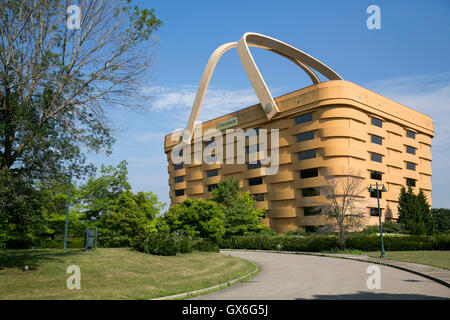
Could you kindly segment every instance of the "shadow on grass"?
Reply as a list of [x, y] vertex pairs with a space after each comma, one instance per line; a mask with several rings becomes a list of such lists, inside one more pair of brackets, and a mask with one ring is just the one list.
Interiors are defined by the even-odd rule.
[[[325, 295], [314, 295], [313, 299], [322, 300], [449, 300], [448, 298], [436, 296], [431, 296], [419, 294], [403, 294], [383, 293], [379, 293], [359, 291], [360, 292], [349, 294]], [[298, 298], [295, 300], [305, 300], [307, 299]]]
[[79, 254], [84, 253], [84, 249], [70, 249], [66, 250], [58, 249], [18, 249], [16, 250], [10, 250], [0, 251], [0, 269], [11, 268], [18, 268], [22, 269], [26, 266], [28, 266], [28, 270], [36, 270], [40, 264], [46, 261], [64, 261], [60, 258]]

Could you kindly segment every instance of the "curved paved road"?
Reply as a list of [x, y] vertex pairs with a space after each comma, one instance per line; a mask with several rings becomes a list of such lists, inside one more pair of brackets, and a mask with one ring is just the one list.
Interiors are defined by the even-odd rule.
[[222, 253], [246, 259], [257, 263], [261, 270], [258, 274], [246, 282], [234, 285], [228, 288], [193, 298], [197, 300], [213, 300], [217, 299], [230, 300], [262, 300], [269, 299], [273, 300], [312, 299], [445, 299], [450, 299], [450, 289], [433, 281], [408, 272], [385, 266], [377, 265], [381, 272], [381, 289], [368, 289], [366, 283], [369, 276], [367, 268], [371, 263], [349, 260], [316, 256], [262, 252], [228, 251], [222, 251]]

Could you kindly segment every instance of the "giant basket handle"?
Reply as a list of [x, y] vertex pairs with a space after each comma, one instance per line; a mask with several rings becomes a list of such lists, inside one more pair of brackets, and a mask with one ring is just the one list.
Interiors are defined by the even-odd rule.
[[267, 117], [269, 119], [279, 113], [279, 109], [272, 96], [249, 50], [249, 46], [262, 48], [278, 54], [292, 61], [305, 71], [315, 85], [321, 81], [310, 68], [314, 69], [330, 80], [342, 80], [342, 78], [333, 70], [318, 60], [298, 49], [276, 39], [257, 33], [245, 33], [238, 43], [232, 42], [221, 45], [211, 55], [202, 76], [188, 121], [187, 126], [183, 134], [183, 143], [190, 144], [192, 137], [195, 124], [198, 118], [202, 103], [213, 72], [218, 61], [225, 52], [236, 47], [242, 64]]

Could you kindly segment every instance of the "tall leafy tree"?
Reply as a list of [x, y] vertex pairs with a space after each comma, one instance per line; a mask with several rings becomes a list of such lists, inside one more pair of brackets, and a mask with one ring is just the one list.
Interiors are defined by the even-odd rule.
[[225, 232], [224, 222], [225, 218], [224, 214], [220, 207], [216, 202], [209, 200], [188, 199], [183, 202], [172, 206], [164, 216], [164, 220], [166, 224], [171, 232], [181, 232], [194, 238], [200, 237], [216, 243], [220, 240]]
[[87, 219], [97, 221], [104, 214], [108, 213], [109, 208], [112, 201], [119, 199], [123, 192], [131, 190], [131, 187], [128, 181], [127, 161], [123, 160], [115, 167], [102, 165], [101, 168], [99, 177], [90, 177], [89, 179], [84, 185], [80, 186], [78, 201], [80, 206], [84, 207]]
[[74, 17], [74, 12], [68, 12], [70, 2], [63, 0], [1, 0], [0, 5], [0, 181], [0, 195], [0, 234], [28, 235], [41, 228], [45, 219], [38, 190], [38, 182], [44, 183], [55, 180], [68, 180], [69, 172], [78, 177], [93, 172], [94, 167], [86, 162], [85, 151], [110, 153], [114, 138], [106, 112], [115, 106], [140, 107], [144, 98], [140, 93], [140, 83], [146, 81], [152, 61], [152, 52], [156, 39], [153, 34], [163, 24], [155, 15], [153, 9], [140, 9], [136, 6], [131, 6], [129, 0], [78, 0], [80, 23], [79, 28], [69, 28], [67, 22]]
[[255, 201], [252, 196], [248, 191], [243, 193], [240, 187], [240, 181], [232, 177], [228, 180], [221, 180], [211, 192], [214, 201], [220, 205], [225, 215], [225, 222], [224, 226], [226, 231], [224, 237], [230, 238], [228, 237], [257, 233], [264, 231], [269, 232], [269, 229], [260, 222], [264, 214], [264, 209], [255, 209]]
[[110, 201], [108, 213], [102, 216], [97, 224], [100, 228], [99, 233], [101, 237], [113, 240], [118, 238], [131, 240], [139, 234], [151, 232], [157, 229], [155, 217], [159, 215], [160, 211], [164, 208], [165, 204], [158, 201], [158, 198], [151, 192], [146, 193], [142, 192], [135, 194], [128, 189], [120, 194], [118, 198]]
[[92, 171], [92, 167], [86, 164], [83, 150], [109, 152], [114, 140], [106, 114], [107, 109], [117, 105], [130, 106], [139, 106], [139, 82], [145, 79], [152, 60], [153, 33], [160, 27], [162, 22], [154, 16], [154, 10], [140, 9], [136, 6], [132, 7], [129, 0], [82, 0], [78, 2], [80, 10], [80, 28], [68, 29], [68, 18], [73, 18], [72, 12], [67, 12], [70, 2], [61, 0], [2, 0], [0, 4], [0, 172], [10, 171], [23, 177], [34, 179], [52, 178], [70, 171], [77, 175]]

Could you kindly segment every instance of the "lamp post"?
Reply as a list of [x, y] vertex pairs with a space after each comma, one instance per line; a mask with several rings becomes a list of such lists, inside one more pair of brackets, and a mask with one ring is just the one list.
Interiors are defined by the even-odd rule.
[[66, 214], [65, 228], [64, 239], [64, 250], [66, 250], [67, 246], [67, 242], [68, 224], [69, 216], [70, 200], [71, 182], [72, 175], [70, 175], [69, 182], [69, 186], [67, 203]]
[[[387, 190], [384, 185], [385, 184], [379, 185], [377, 181], [375, 185], [376, 190], [378, 210], [379, 223], [380, 231], [381, 253], [380, 258], [386, 258], [384, 246], [383, 235], [382, 226], [381, 217], [380, 200], [379, 202], [380, 196], [380, 192], [386, 192]], [[373, 192], [374, 190], [372, 186], [373, 185], [370, 185], [369, 190], [369, 192]], [[379, 187], [383, 187], [382, 188], [380, 191]]]

